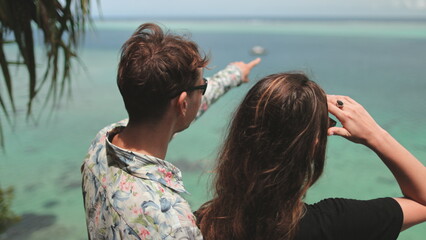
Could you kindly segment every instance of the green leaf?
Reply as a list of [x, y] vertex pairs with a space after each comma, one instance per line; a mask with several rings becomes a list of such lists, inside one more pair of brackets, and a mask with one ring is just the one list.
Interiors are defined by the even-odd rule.
[[137, 223], [142, 225], [144, 226], [148, 226], [148, 224], [146, 220], [145, 219], [141, 213], [134, 221], [133, 219], [133, 223]]
[[20, 220], [20, 217], [15, 215], [11, 210], [11, 205], [13, 197], [13, 189], [14, 188], [10, 187], [6, 189], [2, 189], [0, 186], [0, 233], [6, 230], [7, 227]]

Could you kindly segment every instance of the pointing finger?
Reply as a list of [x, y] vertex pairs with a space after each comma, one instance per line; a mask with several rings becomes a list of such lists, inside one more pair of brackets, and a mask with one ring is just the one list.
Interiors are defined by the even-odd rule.
[[257, 58], [253, 60], [247, 64], [249, 67], [250, 68], [252, 68], [261, 62], [261, 58]]

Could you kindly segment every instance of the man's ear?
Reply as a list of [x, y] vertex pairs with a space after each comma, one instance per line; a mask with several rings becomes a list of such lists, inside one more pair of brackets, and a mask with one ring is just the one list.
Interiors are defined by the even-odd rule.
[[177, 104], [176, 102], [178, 112], [183, 116], [185, 116], [188, 108], [188, 96], [187, 92], [183, 92], [178, 96], [177, 100]]

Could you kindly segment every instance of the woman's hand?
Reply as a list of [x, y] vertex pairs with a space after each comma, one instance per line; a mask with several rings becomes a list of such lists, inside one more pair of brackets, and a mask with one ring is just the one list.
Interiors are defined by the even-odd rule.
[[[328, 129], [328, 135], [337, 135], [342, 136], [353, 142], [363, 144], [371, 147], [374, 143], [385, 131], [381, 128], [364, 108], [364, 107], [349, 97], [337, 95], [327, 95], [328, 107], [329, 112], [338, 118], [342, 125], [342, 127], [332, 127]], [[337, 104], [342, 102], [342, 105]]]

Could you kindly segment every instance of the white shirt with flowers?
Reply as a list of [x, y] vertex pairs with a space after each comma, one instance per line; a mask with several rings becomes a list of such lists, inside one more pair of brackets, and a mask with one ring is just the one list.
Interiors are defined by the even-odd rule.
[[[123, 129], [127, 124], [127, 119], [103, 128], [93, 140], [82, 166], [82, 183], [84, 203], [89, 239], [202, 239], [202, 235], [195, 222], [195, 218], [188, 203], [180, 194], [186, 193], [182, 179], [181, 171], [169, 162], [154, 157], [133, 152], [117, 147], [111, 143], [112, 137]], [[241, 82], [241, 73], [239, 68], [233, 65], [229, 65], [224, 69], [208, 79], [208, 87], [202, 101], [197, 117], [201, 116], [208, 108], [214, 102], [232, 87], [238, 86]]]

